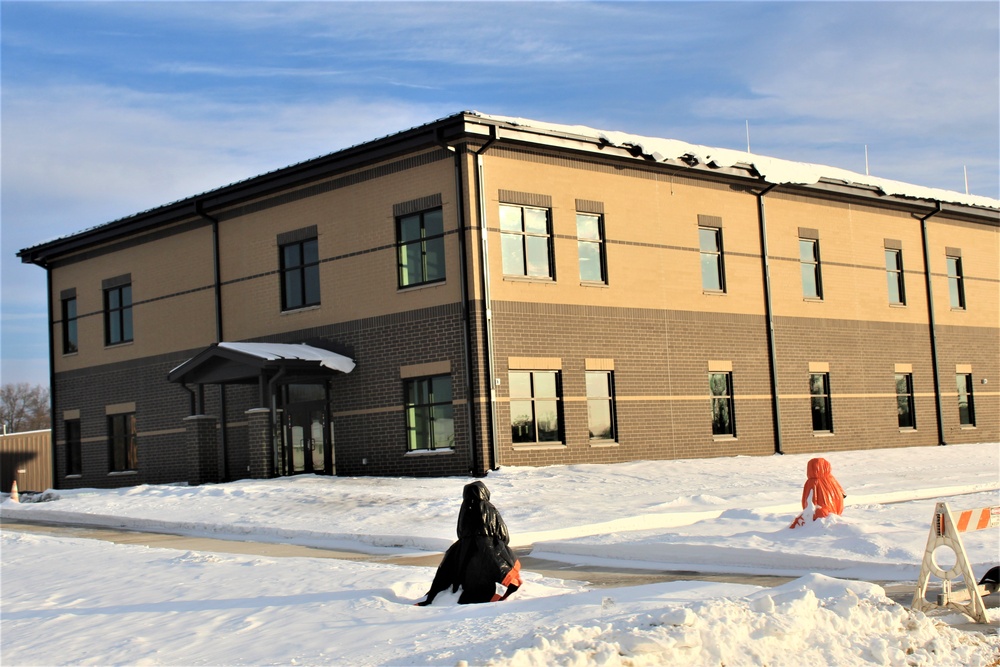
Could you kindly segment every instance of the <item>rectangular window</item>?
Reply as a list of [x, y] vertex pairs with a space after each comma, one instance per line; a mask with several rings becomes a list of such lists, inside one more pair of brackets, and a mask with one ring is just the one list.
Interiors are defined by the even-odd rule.
[[886, 247], [885, 250], [885, 261], [889, 303], [893, 305], [905, 305], [905, 300], [904, 279], [901, 249], [891, 248]]
[[65, 437], [66, 465], [66, 475], [78, 475], [82, 474], [81, 446], [81, 440], [80, 419], [69, 419], [64, 421]]
[[317, 237], [305, 240], [292, 242], [280, 246], [280, 263], [282, 290], [282, 310], [286, 311], [320, 304], [320, 288], [318, 242]]
[[105, 345], [113, 345], [133, 341], [132, 309], [132, 291], [131, 284], [127, 284], [104, 289]]
[[799, 242], [803, 297], [809, 299], [823, 299], [820, 263], [819, 244], [818, 239], [800, 238]]
[[721, 373], [709, 373], [709, 379], [712, 413], [712, 429], [715, 436], [735, 436], [735, 430], [734, 407], [732, 387], [732, 375], [729, 371]]
[[432, 377], [409, 379], [405, 381], [405, 400], [406, 406], [408, 451], [422, 451], [448, 449], [454, 449], [454, 427], [451, 377], [446, 375]]
[[404, 287], [440, 281], [445, 279], [443, 212], [441, 208], [396, 217], [398, 264], [398, 287]]
[[584, 282], [607, 283], [604, 235], [603, 216], [595, 214], [577, 212], [576, 216], [578, 243], [578, 252], [580, 271], [580, 280]]
[[511, 371], [509, 375], [510, 391], [510, 406], [513, 443], [561, 442], [560, 416], [561, 412], [560, 405], [561, 390], [559, 373], [555, 371]]
[[722, 230], [718, 228], [699, 227], [699, 241], [703, 290], [711, 292], [725, 292], [722, 237]]
[[811, 373], [810, 378], [810, 387], [812, 422], [813, 432], [832, 432], [832, 412], [828, 373]]
[[896, 373], [895, 375], [898, 421], [898, 425], [900, 429], [916, 429], [912, 374], [908, 373]]
[[614, 395], [613, 390], [613, 374], [609, 371], [586, 371], [586, 383], [588, 410], [589, 440], [597, 440], [612, 441], [616, 440]]
[[958, 402], [960, 421], [961, 426], [975, 426], [976, 422], [975, 415], [973, 393], [973, 379], [971, 374], [960, 373], [956, 375], [956, 382], [958, 394]]
[[503, 204], [500, 208], [502, 262], [504, 275], [553, 279], [552, 242], [549, 209]]
[[961, 256], [949, 256], [947, 258], [947, 264], [949, 291], [951, 308], [956, 309], [965, 309], [966, 305], [964, 290], [964, 282], [962, 262]]
[[78, 352], [78, 323], [77, 300], [76, 296], [62, 298], [62, 345], [64, 354], [69, 354]]
[[108, 416], [109, 459], [111, 472], [119, 472], [136, 470], [138, 466], [135, 413], [122, 413]]

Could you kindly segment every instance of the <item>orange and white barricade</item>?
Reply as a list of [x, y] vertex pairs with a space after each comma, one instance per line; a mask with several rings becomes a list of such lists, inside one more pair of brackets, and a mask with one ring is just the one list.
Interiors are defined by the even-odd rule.
[[[1000, 506], [985, 507], [959, 512], [957, 523], [946, 502], [939, 502], [936, 506], [916, 588], [911, 606], [915, 610], [926, 611], [938, 608], [949, 608], [968, 615], [980, 623], [988, 623], [982, 595], [986, 592], [985, 587], [978, 585], [971, 568], [960, 534], [1000, 526]], [[947, 570], [941, 570], [934, 552], [940, 547], [948, 547], [955, 556], [954, 565]], [[927, 587], [931, 573], [942, 580], [942, 590], [935, 603], [926, 599]], [[964, 588], [953, 589], [952, 583], [960, 578], [964, 582]]]

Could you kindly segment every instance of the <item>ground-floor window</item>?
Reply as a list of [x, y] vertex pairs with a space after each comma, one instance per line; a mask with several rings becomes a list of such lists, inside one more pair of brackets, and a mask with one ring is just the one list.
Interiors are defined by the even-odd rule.
[[709, 374], [709, 382], [712, 410], [712, 423], [713, 435], [720, 436], [735, 436], [735, 422], [732, 385], [732, 374], [728, 372], [715, 372]]
[[961, 426], [975, 426], [975, 415], [973, 395], [973, 383], [972, 374], [956, 374], [956, 382], [958, 394], [958, 402], [960, 421]]
[[137, 470], [138, 464], [135, 413], [130, 413], [108, 415], [109, 452], [110, 472], [118, 472]]
[[410, 379], [405, 382], [405, 398], [406, 406], [408, 451], [448, 449], [454, 448], [454, 425], [452, 395], [452, 385], [450, 376], [442, 375], [423, 378]]
[[561, 438], [560, 400], [561, 394], [559, 373], [555, 371], [511, 371], [509, 375], [512, 440], [515, 444], [522, 443], [559, 442]]
[[895, 377], [898, 419], [898, 426], [902, 429], [916, 429], [915, 416], [912, 374], [908, 373], [896, 373]]
[[603, 440], [612, 441], [616, 440], [615, 418], [613, 384], [613, 374], [609, 371], [586, 371], [586, 378], [589, 436], [590, 440]]
[[810, 378], [810, 386], [812, 421], [813, 432], [832, 432], [832, 411], [828, 373], [811, 373]]
[[80, 419], [68, 419], [64, 421], [65, 437], [66, 465], [66, 475], [78, 475], [82, 474], [81, 448], [81, 440]]

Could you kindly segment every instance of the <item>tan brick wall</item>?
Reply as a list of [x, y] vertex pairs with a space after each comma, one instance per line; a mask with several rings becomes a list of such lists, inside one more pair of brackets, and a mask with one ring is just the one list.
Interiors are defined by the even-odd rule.
[[[133, 246], [124, 242], [120, 248], [86, 260], [57, 267], [52, 272], [52, 295], [54, 309], [55, 373], [143, 358], [208, 345], [215, 340], [215, 328], [211, 233], [210, 227], [206, 226]], [[134, 342], [105, 347], [102, 280], [128, 273], [132, 275]], [[78, 320], [79, 353], [62, 355], [61, 291], [76, 287]]]
[[[223, 297], [227, 339], [240, 340], [457, 302], [460, 298], [460, 277], [453, 161], [441, 160], [433, 163], [249, 213], [222, 224], [221, 230]], [[394, 204], [434, 194], [441, 194], [446, 235], [446, 282], [401, 290], [397, 287]], [[320, 307], [282, 313], [277, 234], [316, 225], [320, 259]]]

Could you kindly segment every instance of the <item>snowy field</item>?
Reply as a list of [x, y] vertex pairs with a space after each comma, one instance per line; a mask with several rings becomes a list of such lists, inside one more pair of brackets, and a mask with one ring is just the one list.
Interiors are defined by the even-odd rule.
[[[778, 588], [686, 581], [609, 589], [525, 571], [525, 586], [503, 603], [461, 606], [443, 596], [430, 607], [414, 607], [433, 577], [434, 568], [390, 565], [378, 557], [442, 552], [452, 542], [464, 478], [334, 478], [310, 476], [189, 487], [183, 484], [49, 492], [47, 502], [0, 503], [0, 519], [58, 522], [351, 550], [374, 555], [369, 561], [265, 557], [174, 550], [3, 530], [0, 534], [0, 661], [7, 665], [653, 665], [996, 665], [1000, 659], [999, 610], [990, 609], [991, 624], [969, 632], [968, 618], [954, 612], [920, 614], [890, 601], [878, 583], [916, 581], [935, 503], [944, 499], [954, 511], [1000, 504], [1000, 445], [984, 444], [825, 454], [848, 496], [845, 513], [792, 530], [809, 455], [501, 469], [484, 479], [517, 547], [533, 546], [532, 557], [631, 568], [780, 575], [798, 578]], [[963, 534], [976, 576], [1000, 562], [1000, 529]]]

